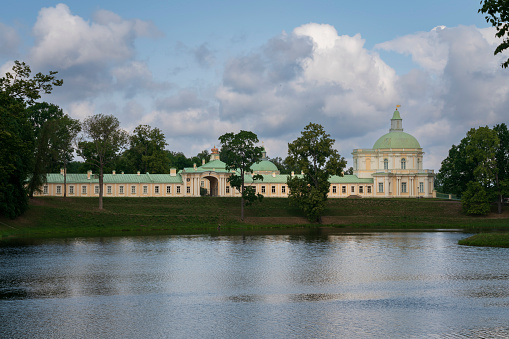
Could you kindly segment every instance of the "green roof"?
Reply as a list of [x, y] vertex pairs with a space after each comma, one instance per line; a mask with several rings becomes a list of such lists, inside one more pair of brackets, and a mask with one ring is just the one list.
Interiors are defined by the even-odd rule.
[[422, 148], [416, 138], [409, 134], [401, 131], [393, 131], [384, 135], [377, 140], [374, 145], [373, 149], [399, 149]]
[[278, 171], [278, 169], [276, 165], [270, 161], [268, 160], [261, 160], [260, 162], [256, 163], [251, 166], [251, 169], [256, 172], [263, 171], [267, 171], [274, 172]]

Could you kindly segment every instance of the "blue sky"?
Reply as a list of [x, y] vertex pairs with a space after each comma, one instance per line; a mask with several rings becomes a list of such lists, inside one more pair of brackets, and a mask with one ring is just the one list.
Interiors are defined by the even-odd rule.
[[64, 86], [45, 99], [59, 105], [71, 116], [81, 119], [96, 113], [114, 114], [129, 132], [141, 123], [160, 128], [166, 134], [169, 149], [191, 156], [218, 143], [217, 138], [223, 133], [242, 129], [254, 131], [264, 143], [270, 157], [286, 156], [288, 142], [293, 141], [308, 122], [320, 122], [336, 141], [339, 152], [351, 163], [352, 148], [369, 148], [389, 129], [389, 120], [396, 105], [400, 103], [405, 131], [417, 137], [425, 152], [424, 167], [437, 170], [451, 145], [459, 142], [470, 128], [509, 122], [507, 110], [509, 94], [508, 73], [499, 66], [503, 56], [492, 56], [496, 41], [493, 31], [478, 12], [479, 1], [277, 1], [69, 1], [65, 2], [25, 0], [4, 5], [0, 14], [0, 73], [8, 72], [14, 60], [25, 60], [36, 72], [54, 70], [64, 79]]

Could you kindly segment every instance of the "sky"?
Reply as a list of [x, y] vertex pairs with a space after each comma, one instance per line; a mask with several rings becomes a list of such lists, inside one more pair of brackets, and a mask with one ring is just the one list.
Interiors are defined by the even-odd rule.
[[0, 76], [10, 71], [15, 60], [26, 61], [34, 73], [56, 71], [65, 84], [41, 99], [60, 106], [70, 116], [80, 120], [98, 113], [116, 115], [123, 128], [130, 132], [141, 123], [159, 128], [166, 137], [169, 150], [182, 152], [189, 157], [219, 144], [218, 137], [225, 133], [246, 130], [256, 133], [266, 149], [268, 157], [286, 157], [288, 143], [296, 139], [309, 122], [320, 123], [336, 142], [335, 146], [352, 167], [352, 149], [371, 148], [377, 139], [389, 131], [391, 118], [397, 104], [403, 120], [404, 131], [416, 137], [424, 151], [424, 168], [438, 170], [452, 145], [459, 143], [469, 129], [509, 122], [509, 70], [499, 67], [508, 54], [494, 56], [493, 51], [500, 42], [495, 36], [495, 31], [478, 12], [479, 0], [377, 1], [366, 0], [352, 1], [275, 1], [217, 1], [203, 0], [171, 1], [94, 0], [64, 1], [22, 0], [4, 4], [0, 13]]

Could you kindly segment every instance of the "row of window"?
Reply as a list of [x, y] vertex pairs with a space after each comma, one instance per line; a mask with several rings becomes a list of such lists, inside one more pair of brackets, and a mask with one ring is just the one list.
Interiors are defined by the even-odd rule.
[[[384, 161], [384, 170], [388, 170], [389, 168], [389, 162], [387, 158], [385, 158]], [[406, 169], [406, 160], [407, 159], [403, 158], [401, 160], [401, 169]], [[419, 169], [420, 165], [420, 159], [417, 159], [418, 166], [417, 166]]]
[[[401, 193], [407, 193], [407, 182], [401, 182]], [[384, 183], [378, 183], [378, 193], [384, 193]], [[419, 181], [419, 193], [424, 193], [424, 183]], [[56, 188], [56, 194], [58, 195], [62, 194], [62, 186], [58, 185]], [[106, 188], [106, 194], [112, 194], [112, 186], [108, 185]], [[81, 193], [82, 195], [87, 194], [87, 186], [83, 185]], [[160, 190], [160, 186], [154, 186], [154, 194], [159, 194]], [[69, 185], [69, 194], [74, 194], [74, 185]], [[136, 194], [136, 186], [132, 185], [131, 188], [131, 194]], [[333, 184], [332, 191], [333, 195], [337, 193], [337, 186]], [[43, 194], [48, 194], [48, 187], [46, 184], [43, 188]], [[364, 193], [364, 187], [359, 185], [358, 191], [360, 194]], [[99, 195], [99, 186], [94, 186], [94, 193]], [[119, 194], [124, 194], [124, 186], [119, 186]], [[148, 194], [148, 186], [143, 186], [143, 194]], [[171, 186], [166, 186], [166, 193], [171, 195]], [[276, 194], [276, 186], [272, 185], [271, 190], [272, 194]], [[284, 184], [281, 188], [281, 193], [286, 194], [286, 187]], [[366, 193], [372, 193], [371, 186], [366, 186]], [[176, 186], [176, 193], [181, 194], [181, 186]], [[266, 186], [261, 186], [261, 193], [266, 194]], [[347, 189], [347, 186], [341, 186], [342, 193], [346, 193]], [[230, 194], [230, 186], [226, 186], [226, 193]], [[186, 191], [189, 195], [191, 192], [191, 188], [187, 186]], [[355, 186], [351, 186], [351, 193], [355, 193]]]
[[[401, 185], [401, 193], [407, 193], [407, 184], [406, 182], [402, 182]], [[423, 182], [419, 182], [419, 193], [424, 193], [424, 184]], [[379, 183], [378, 186], [378, 191], [379, 193], [383, 193], [384, 192], [383, 183]]]
[[[62, 194], [62, 186], [58, 185], [56, 187], [56, 194], [58, 195]], [[69, 185], [69, 194], [75, 194], [75, 189], [74, 185]], [[106, 194], [112, 194], [112, 186], [108, 185], [106, 188]], [[160, 194], [160, 186], [154, 186], [154, 194]], [[81, 194], [87, 194], [87, 186], [83, 185], [82, 187]], [[132, 185], [131, 188], [131, 194], [136, 194], [136, 190], [137, 186]], [[43, 188], [43, 194], [48, 194], [48, 187], [46, 184]], [[99, 186], [96, 185], [94, 188], [94, 193], [99, 195]], [[124, 186], [119, 186], [119, 194], [124, 194]], [[148, 186], [143, 186], [143, 194], [148, 194]], [[171, 186], [166, 186], [166, 193], [171, 195]], [[176, 189], [176, 193], [179, 194], [181, 193], [181, 187], [177, 185]], [[187, 187], [187, 193], [191, 193], [190, 191], [190, 187]]]

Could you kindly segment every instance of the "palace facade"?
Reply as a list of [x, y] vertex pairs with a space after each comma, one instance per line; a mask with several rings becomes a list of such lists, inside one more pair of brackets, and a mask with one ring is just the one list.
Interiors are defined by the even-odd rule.
[[[329, 198], [343, 198], [351, 196], [388, 198], [393, 197], [435, 197], [433, 170], [423, 169], [423, 152], [418, 141], [408, 133], [403, 132], [402, 121], [397, 108], [391, 120], [391, 127], [388, 133], [379, 138], [371, 149], [353, 149], [353, 175], [333, 176], [329, 179], [330, 185]], [[229, 185], [227, 180], [231, 173], [225, 169], [225, 163], [220, 160], [218, 148], [214, 147], [209, 161], [180, 171], [172, 168], [169, 174], [152, 174], [148, 173], [126, 174], [113, 172], [103, 176], [103, 191], [105, 197], [198, 197], [204, 194], [222, 197], [235, 197], [241, 195]], [[263, 180], [252, 181], [252, 174], [246, 174], [245, 181], [247, 185], [255, 186], [256, 192], [268, 197], [288, 197], [287, 176], [302, 175], [293, 173], [289, 175], [280, 174], [275, 164], [269, 161], [264, 150], [262, 160], [252, 166], [253, 174], [263, 175]], [[66, 174], [67, 197], [93, 197], [99, 195], [99, 178], [89, 170], [87, 174]], [[47, 174], [47, 181], [39, 195], [48, 196], [63, 196], [64, 182], [64, 174], [62, 169], [60, 173]]]

